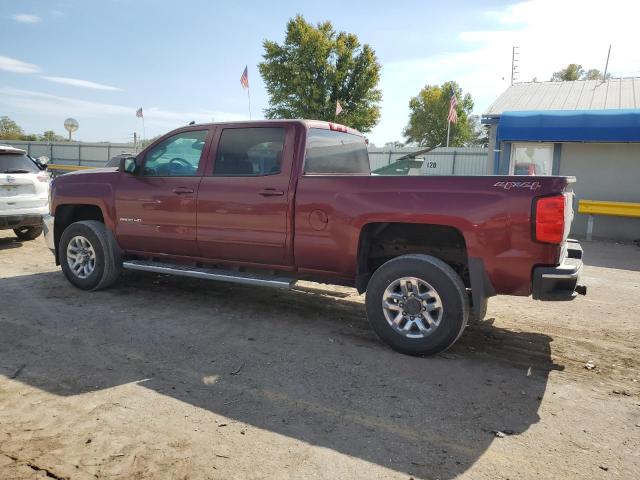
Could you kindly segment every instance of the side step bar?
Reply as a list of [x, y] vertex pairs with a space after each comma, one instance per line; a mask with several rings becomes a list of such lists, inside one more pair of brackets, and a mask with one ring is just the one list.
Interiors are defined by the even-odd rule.
[[247, 285], [273, 287], [272, 288], [288, 289], [292, 288], [296, 280], [292, 278], [284, 277], [279, 277], [215, 269], [183, 266], [165, 263], [135, 260], [132, 260], [123, 262], [123, 268], [127, 269], [196, 278], [214, 280]]

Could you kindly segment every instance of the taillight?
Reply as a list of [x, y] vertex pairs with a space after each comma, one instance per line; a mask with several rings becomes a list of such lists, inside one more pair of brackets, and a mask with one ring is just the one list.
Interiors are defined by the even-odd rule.
[[565, 195], [556, 195], [558, 196], [543, 197], [536, 200], [535, 215], [535, 239], [541, 242], [555, 244], [559, 244], [564, 241], [565, 221]]

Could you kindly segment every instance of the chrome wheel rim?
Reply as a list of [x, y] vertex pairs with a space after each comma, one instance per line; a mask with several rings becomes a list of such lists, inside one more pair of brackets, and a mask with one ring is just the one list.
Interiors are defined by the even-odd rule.
[[407, 338], [418, 339], [431, 335], [439, 326], [442, 320], [443, 308], [441, 299], [437, 291], [427, 281], [414, 277], [402, 277], [392, 282], [383, 293], [382, 306], [385, 318], [394, 331]]
[[95, 270], [96, 262], [96, 256], [94, 248], [88, 239], [83, 236], [75, 236], [69, 241], [67, 248], [67, 262], [70, 269], [77, 278], [84, 279], [88, 278], [93, 272]]

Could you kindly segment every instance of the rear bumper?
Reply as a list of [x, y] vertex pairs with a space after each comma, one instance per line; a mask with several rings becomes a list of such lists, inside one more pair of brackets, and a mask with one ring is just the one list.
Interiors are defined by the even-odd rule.
[[541, 300], [561, 301], [574, 299], [579, 294], [586, 295], [587, 288], [579, 283], [583, 265], [582, 257], [583, 253], [581, 246], [576, 240], [567, 240], [567, 254], [560, 265], [551, 267], [545, 266], [535, 267], [533, 271], [533, 283], [532, 294], [534, 299]]
[[5, 229], [15, 229], [27, 226], [40, 226], [43, 222], [42, 215], [34, 214], [26, 214], [24, 215], [4, 215], [0, 216], [0, 230]]

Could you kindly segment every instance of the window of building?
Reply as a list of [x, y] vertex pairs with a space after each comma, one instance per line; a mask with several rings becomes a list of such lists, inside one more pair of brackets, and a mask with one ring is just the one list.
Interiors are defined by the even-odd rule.
[[537, 143], [513, 143], [511, 149], [510, 175], [552, 175], [554, 146], [553, 144]]

